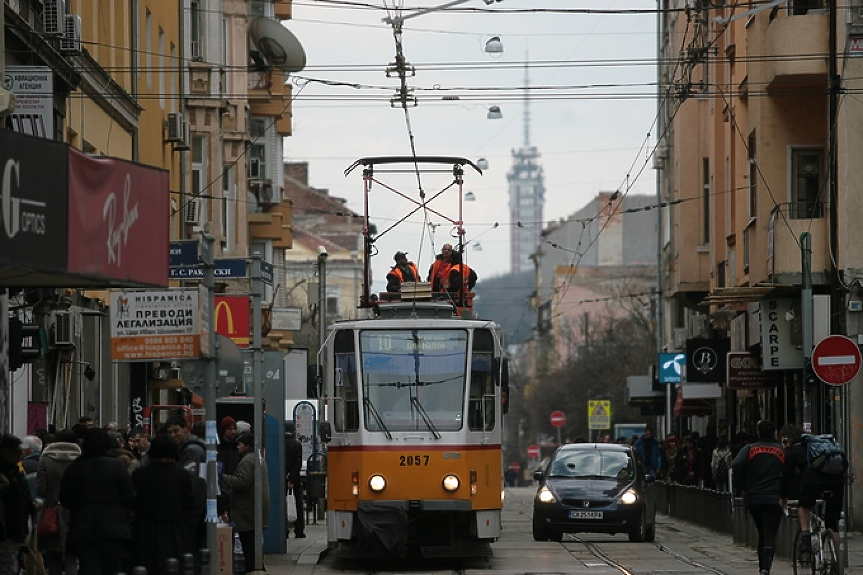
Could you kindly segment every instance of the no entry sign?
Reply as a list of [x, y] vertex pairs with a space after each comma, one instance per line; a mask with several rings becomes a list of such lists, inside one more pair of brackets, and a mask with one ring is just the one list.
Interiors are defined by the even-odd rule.
[[527, 451], [528, 457], [532, 458], [536, 458], [538, 457], [540, 452], [539, 447], [538, 445], [534, 444], [530, 445], [529, 444]]
[[812, 355], [812, 367], [815, 374], [826, 384], [839, 386], [849, 383], [858, 373], [861, 366], [861, 353], [856, 343], [849, 338], [841, 335], [830, 335], [817, 344]]
[[555, 427], [559, 428], [563, 426], [566, 422], [566, 418], [564, 412], [559, 410], [551, 412], [550, 420], [551, 424]]

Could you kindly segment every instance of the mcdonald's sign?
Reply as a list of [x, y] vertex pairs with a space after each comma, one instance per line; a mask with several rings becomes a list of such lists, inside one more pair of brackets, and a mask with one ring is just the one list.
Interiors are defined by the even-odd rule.
[[243, 296], [225, 295], [215, 295], [214, 300], [214, 320], [215, 332], [229, 338], [240, 348], [250, 348], [250, 299], [248, 295]]

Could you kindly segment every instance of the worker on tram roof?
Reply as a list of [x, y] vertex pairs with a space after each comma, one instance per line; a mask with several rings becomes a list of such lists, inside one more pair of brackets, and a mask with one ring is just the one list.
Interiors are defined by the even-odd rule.
[[386, 277], [387, 281], [387, 292], [399, 292], [403, 282], [419, 282], [419, 275], [416, 265], [412, 262], [408, 261], [406, 252], [398, 251], [394, 256], [395, 264], [388, 273]]

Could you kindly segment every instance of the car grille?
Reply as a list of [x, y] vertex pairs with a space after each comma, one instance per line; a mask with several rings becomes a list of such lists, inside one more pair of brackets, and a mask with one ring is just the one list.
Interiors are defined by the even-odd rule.
[[601, 500], [589, 499], [591, 500], [577, 499], [563, 499], [562, 503], [567, 506], [579, 508], [585, 508], [587, 509], [604, 507], [610, 504], [611, 500], [605, 499]]

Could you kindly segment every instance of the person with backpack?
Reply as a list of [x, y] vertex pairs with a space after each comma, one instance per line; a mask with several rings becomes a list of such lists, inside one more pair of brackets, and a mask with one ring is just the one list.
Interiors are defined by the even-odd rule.
[[731, 467], [732, 455], [727, 439], [723, 436], [718, 439], [717, 444], [712, 453], [711, 460], [711, 471], [717, 491], [722, 492], [728, 491], [729, 483], [729, 471]]
[[838, 526], [843, 504], [845, 481], [848, 465], [844, 452], [832, 436], [803, 434], [800, 442], [789, 450], [784, 472], [782, 489], [783, 497], [790, 496], [795, 477], [801, 477], [798, 498], [797, 516], [801, 532], [801, 552], [806, 553], [811, 549], [810, 519], [812, 508], [819, 497], [825, 501], [824, 520], [826, 527], [833, 530], [836, 546], [839, 547], [839, 533]]
[[760, 575], [769, 575], [776, 548], [776, 539], [783, 512], [783, 505], [780, 499], [781, 486], [786, 459], [784, 450], [775, 438], [775, 425], [770, 420], [760, 420], [757, 425], [758, 440], [742, 448], [732, 462], [733, 475], [735, 486], [743, 492], [747, 508], [758, 531], [758, 558]]

